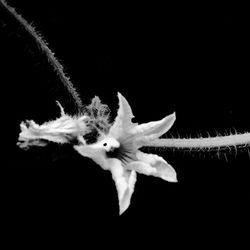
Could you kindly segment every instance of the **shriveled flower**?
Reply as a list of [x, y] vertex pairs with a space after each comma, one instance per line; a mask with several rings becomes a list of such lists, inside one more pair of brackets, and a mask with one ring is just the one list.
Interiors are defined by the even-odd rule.
[[133, 193], [136, 180], [136, 172], [143, 174], [162, 178], [164, 180], [172, 182], [177, 182], [176, 171], [162, 158], [157, 155], [144, 153], [138, 149], [142, 147], [148, 142], [157, 138], [166, 133], [172, 126], [175, 120], [175, 113], [166, 117], [159, 121], [139, 125], [136, 123], [132, 123], [131, 120], [134, 117], [130, 106], [125, 98], [118, 92], [119, 104], [118, 114], [114, 122], [107, 135], [103, 135], [96, 144], [88, 145], [85, 144], [73, 146], [83, 156], [91, 158], [105, 170], [110, 170], [117, 189], [119, 202], [120, 214], [121, 214], [129, 207], [131, 198]]
[[68, 143], [76, 138], [84, 143], [83, 135], [85, 135], [89, 130], [87, 126], [88, 117], [84, 115], [80, 116], [72, 117], [66, 114], [63, 109], [59, 102], [57, 103], [61, 110], [61, 117], [53, 121], [46, 122], [41, 125], [36, 124], [33, 120], [20, 123], [21, 132], [18, 139], [20, 141], [16, 144], [21, 148], [26, 149], [32, 146], [46, 146], [49, 141], [61, 144]]

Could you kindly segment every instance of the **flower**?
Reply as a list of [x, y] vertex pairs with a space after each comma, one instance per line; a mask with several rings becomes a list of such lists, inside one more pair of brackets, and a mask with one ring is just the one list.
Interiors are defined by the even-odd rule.
[[[175, 113], [160, 120], [139, 125], [131, 121], [134, 116], [130, 106], [126, 99], [118, 92], [119, 107], [117, 116], [112, 126], [109, 125], [108, 118], [109, 113], [107, 107], [100, 102], [99, 99], [94, 98], [91, 105], [87, 106], [85, 114], [72, 117], [64, 113], [62, 106], [58, 103], [61, 110], [61, 117], [53, 121], [47, 122], [41, 125], [37, 125], [34, 121], [28, 121], [20, 123], [21, 131], [18, 144], [20, 148], [27, 148], [30, 146], [44, 146], [50, 141], [62, 144], [77, 142], [73, 147], [79, 153], [85, 157], [91, 158], [105, 170], [110, 170], [117, 189], [118, 195], [120, 215], [129, 207], [136, 181], [136, 172], [142, 174], [155, 176], [170, 182], [177, 182], [176, 172], [163, 158], [157, 155], [145, 153], [139, 150], [141, 147], [145, 146], [167, 132], [171, 127], [175, 120]], [[96, 131], [98, 136], [97, 142], [90, 144], [86, 141], [88, 137], [93, 135]]]
[[78, 151], [83, 156], [91, 158], [105, 170], [110, 170], [117, 189], [119, 202], [120, 214], [121, 214], [129, 207], [134, 188], [136, 181], [136, 172], [143, 174], [162, 178], [164, 180], [171, 182], [177, 182], [176, 172], [163, 158], [157, 155], [145, 153], [138, 149], [142, 147], [148, 142], [158, 138], [169, 130], [175, 121], [175, 113], [166, 117], [159, 121], [151, 122], [139, 125], [136, 123], [132, 123], [131, 119], [134, 117], [130, 106], [126, 99], [118, 92], [119, 104], [118, 114], [108, 133], [104, 135], [102, 135], [98, 142], [90, 145], [85, 144], [75, 145], [74, 149]]

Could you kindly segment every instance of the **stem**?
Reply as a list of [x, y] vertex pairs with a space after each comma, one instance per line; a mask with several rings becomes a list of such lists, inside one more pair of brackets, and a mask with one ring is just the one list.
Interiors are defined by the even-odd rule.
[[238, 134], [226, 136], [221, 136], [206, 138], [196, 138], [184, 139], [186, 138], [180, 139], [158, 139], [151, 141], [147, 142], [145, 146], [154, 147], [158, 147], [179, 148], [213, 148], [228, 147], [233, 146], [235, 147], [240, 145], [249, 146], [250, 146], [250, 133], [245, 133], [241, 134]]
[[52, 66], [55, 72], [56, 72], [63, 84], [66, 88], [73, 98], [77, 107], [78, 111], [81, 112], [83, 108], [83, 105], [79, 95], [76, 90], [69, 78], [64, 72], [64, 69], [62, 65], [54, 55], [54, 53], [49, 49], [48, 44], [37, 32], [34, 27], [33, 27], [20, 15], [16, 12], [14, 8], [10, 7], [4, 0], [0, 0], [0, 6], [4, 7], [8, 12], [8, 13], [12, 15], [25, 30], [28, 34], [32, 36], [38, 46], [48, 59], [49, 62]]

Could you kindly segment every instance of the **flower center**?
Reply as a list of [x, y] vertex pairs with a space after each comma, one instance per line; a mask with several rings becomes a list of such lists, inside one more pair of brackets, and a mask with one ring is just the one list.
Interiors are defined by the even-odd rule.
[[106, 152], [106, 156], [109, 158], [115, 158], [119, 159], [122, 163], [126, 164], [132, 161], [136, 161], [134, 152], [124, 145], [122, 144], [121, 143], [119, 147], [112, 147]]

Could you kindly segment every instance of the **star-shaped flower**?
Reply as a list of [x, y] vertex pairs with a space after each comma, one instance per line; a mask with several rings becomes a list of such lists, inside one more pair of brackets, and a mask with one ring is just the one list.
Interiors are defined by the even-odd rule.
[[[112, 126], [107, 130], [99, 131], [100, 135], [96, 143], [88, 144], [85, 139], [87, 134], [99, 127], [93, 124], [98, 121], [98, 117], [90, 117], [87, 115], [71, 117], [65, 114], [63, 109], [59, 103], [61, 110], [61, 117], [53, 121], [47, 122], [39, 126], [35, 122], [31, 121], [22, 122], [18, 145], [22, 148], [26, 148], [30, 146], [45, 146], [48, 141], [56, 142], [61, 144], [66, 143], [78, 142], [74, 147], [75, 150], [85, 157], [91, 158], [105, 170], [110, 170], [117, 189], [119, 202], [120, 215], [129, 207], [134, 188], [136, 181], [136, 172], [143, 174], [162, 178], [164, 180], [172, 182], [177, 182], [176, 173], [174, 169], [161, 157], [157, 155], [145, 153], [138, 149], [165, 134], [171, 127], [175, 120], [175, 113], [166, 117], [159, 121], [151, 122], [139, 125], [131, 121], [134, 116], [130, 107], [126, 99], [118, 92], [119, 104], [118, 114]], [[93, 110], [101, 104], [95, 100]], [[100, 110], [104, 110], [105, 105], [102, 105]]]
[[162, 178], [164, 180], [172, 182], [177, 182], [176, 173], [174, 169], [161, 157], [157, 155], [144, 153], [139, 150], [147, 142], [155, 139], [166, 133], [172, 126], [175, 120], [175, 113], [166, 117], [159, 121], [139, 125], [130, 121], [134, 116], [130, 107], [126, 99], [118, 92], [119, 104], [118, 114], [114, 122], [107, 135], [104, 135], [97, 143], [90, 145], [85, 144], [74, 146], [75, 149], [83, 156], [91, 158], [105, 170], [110, 170], [117, 189], [119, 202], [120, 214], [121, 214], [129, 207], [134, 188], [136, 181], [136, 172], [147, 175], [150, 175]]

